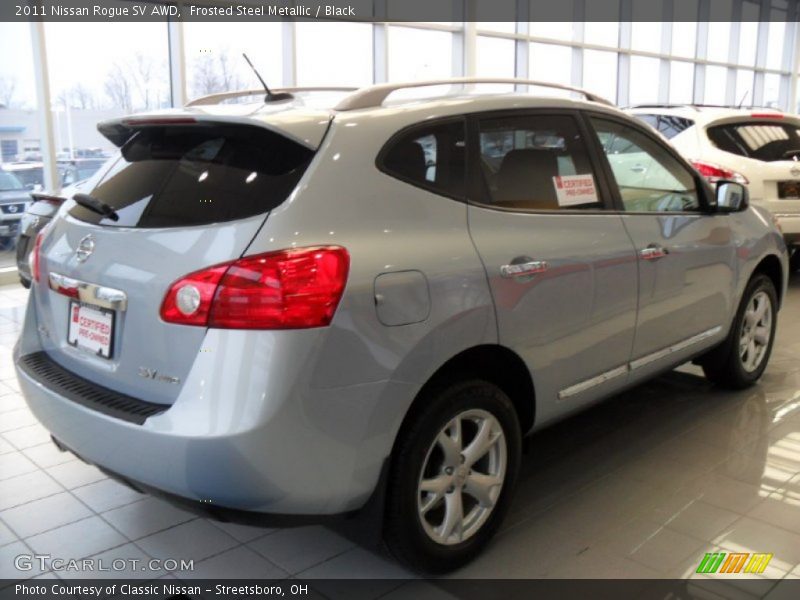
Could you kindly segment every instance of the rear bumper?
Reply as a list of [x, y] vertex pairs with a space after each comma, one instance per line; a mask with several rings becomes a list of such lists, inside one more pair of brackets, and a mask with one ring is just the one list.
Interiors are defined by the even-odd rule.
[[773, 215], [779, 223], [785, 240], [788, 245], [792, 246], [800, 244], [800, 213], [795, 213], [775, 212]]
[[[313, 524], [334, 525], [348, 519], [370, 515], [383, 509], [378, 504], [381, 498], [382, 487], [385, 483], [386, 464], [382, 472], [381, 482], [367, 505], [361, 510], [329, 515], [311, 514], [285, 514], [257, 512], [217, 506], [207, 502], [194, 500], [158, 489], [109, 470], [101, 465], [94, 465], [112, 479], [140, 493], [152, 495], [199, 516], [225, 522], [264, 527], [294, 527]], [[52, 442], [63, 452], [70, 452], [86, 463], [93, 464], [53, 437]]]
[[[139, 424], [110, 416], [69, 398], [23, 367], [24, 357], [41, 351], [33, 303], [29, 305], [22, 337], [13, 352], [20, 388], [32, 412], [59, 442], [86, 461], [146, 489], [153, 489], [214, 510], [228, 510], [291, 515], [334, 515], [351, 512], [364, 506], [376, 488], [384, 460], [389, 455], [398, 423], [393, 416], [413, 395], [409, 385], [385, 381], [336, 388], [312, 389], [308, 366], [294, 354], [294, 366], [280, 360], [280, 371], [265, 353], [275, 350], [275, 338], [245, 345], [238, 336], [243, 332], [208, 330], [209, 346], [230, 348], [224, 355], [201, 352], [174, 405]], [[243, 353], [259, 358], [264, 371], [249, 372], [242, 366]], [[294, 369], [301, 375], [295, 380]]]

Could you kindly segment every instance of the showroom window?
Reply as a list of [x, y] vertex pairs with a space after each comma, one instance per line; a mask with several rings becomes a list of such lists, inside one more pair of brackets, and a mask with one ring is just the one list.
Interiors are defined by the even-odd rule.
[[[535, 43], [530, 43], [529, 65], [530, 75], [532, 80], [571, 85], [572, 48], [565, 46]], [[533, 90], [536, 94], [563, 96], [563, 92], [555, 89], [541, 88], [537, 88]]]
[[660, 64], [658, 59], [640, 56], [632, 56], [630, 60], [630, 87], [628, 103], [632, 105], [651, 103], [658, 99], [659, 83], [659, 70]]
[[583, 87], [588, 90], [599, 95], [604, 98], [614, 102], [617, 95], [617, 68], [618, 54], [611, 52], [585, 49], [583, 53]]
[[168, 54], [167, 27], [162, 23], [76, 23], [50, 22], [44, 24], [47, 44], [52, 106], [57, 156], [59, 160], [70, 161], [98, 156], [110, 156], [115, 150], [114, 146], [96, 130], [95, 124], [99, 121], [132, 113], [169, 107], [171, 102]]
[[372, 26], [368, 24], [335, 22], [318, 23], [295, 23], [297, 84], [301, 86], [360, 86], [372, 83], [373, 73]]
[[282, 32], [280, 23], [254, 23], [238, 22], [232, 23], [188, 22], [183, 24], [188, 98], [195, 98], [214, 93], [245, 89], [260, 89], [260, 84], [242, 56], [245, 52], [266, 82], [273, 87], [279, 87], [283, 84], [282, 63]]
[[394, 26], [389, 28], [388, 45], [388, 75], [390, 80], [397, 81], [407, 81], [425, 79], [437, 79], [450, 77], [452, 73], [452, 33], [442, 31], [428, 30], [406, 27]]

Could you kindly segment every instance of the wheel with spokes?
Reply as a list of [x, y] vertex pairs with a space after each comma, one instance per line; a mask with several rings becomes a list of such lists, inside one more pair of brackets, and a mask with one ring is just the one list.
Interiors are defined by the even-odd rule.
[[701, 362], [706, 376], [717, 384], [734, 389], [740, 389], [750, 385], [760, 378], [766, 368], [773, 345], [776, 324], [777, 296], [772, 280], [763, 275], [756, 275], [747, 286], [727, 339], [723, 344], [709, 353]]
[[401, 433], [394, 455], [388, 490], [385, 536], [390, 550], [401, 560], [419, 570], [436, 573], [451, 570], [467, 562], [480, 552], [495, 532], [507, 508], [518, 468], [521, 441], [517, 415], [508, 397], [497, 386], [481, 381], [469, 381], [444, 386], [426, 395], [424, 408]]

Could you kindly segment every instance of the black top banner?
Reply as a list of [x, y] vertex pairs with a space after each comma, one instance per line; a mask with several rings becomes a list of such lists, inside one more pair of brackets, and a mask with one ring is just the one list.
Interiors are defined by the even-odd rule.
[[140, 1], [134, 0], [1, 0], [0, 5], [0, 21], [95, 22], [231, 21], [246, 22], [294, 20], [300, 21], [349, 20], [372, 22], [398, 21], [403, 22], [422, 21], [444, 23], [476, 22], [643, 21], [797, 21], [799, 0], [476, 0], [191, 0]]

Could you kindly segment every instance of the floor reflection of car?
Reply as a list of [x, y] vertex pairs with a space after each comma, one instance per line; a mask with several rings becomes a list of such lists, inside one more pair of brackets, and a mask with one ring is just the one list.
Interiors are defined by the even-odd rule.
[[29, 257], [33, 241], [41, 230], [50, 222], [66, 199], [79, 190], [84, 181], [65, 187], [64, 186], [59, 195], [54, 195], [42, 193], [32, 193], [33, 202], [29, 206], [22, 218], [16, 248], [16, 261], [21, 284], [28, 289], [31, 284], [31, 273], [29, 261]]
[[12, 247], [19, 229], [19, 225], [27, 205], [31, 199], [28, 191], [22, 181], [14, 173], [1, 169], [0, 174], [0, 249], [4, 250]]

